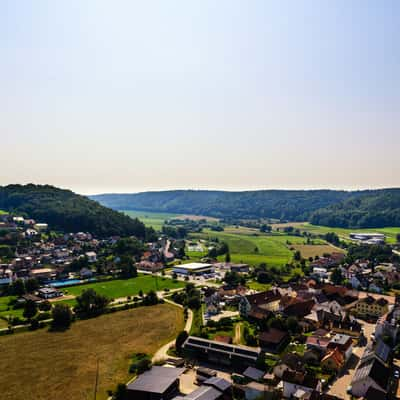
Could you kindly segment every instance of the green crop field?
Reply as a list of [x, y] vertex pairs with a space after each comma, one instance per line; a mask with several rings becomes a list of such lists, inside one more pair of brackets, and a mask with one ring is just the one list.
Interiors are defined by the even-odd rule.
[[[299, 244], [305, 244], [305, 240], [303, 237], [291, 236], [277, 233], [271, 234], [262, 234], [254, 230], [240, 227], [236, 228], [232, 227], [228, 227], [226, 231], [222, 232], [217, 232], [206, 230], [202, 233], [196, 234], [191, 234], [191, 237], [196, 238], [205, 239], [216, 238], [227, 243], [229, 247], [232, 262], [242, 262], [254, 265], [262, 263], [266, 263], [267, 265], [280, 267], [291, 261], [294, 253], [289, 249], [290, 245]], [[314, 244], [326, 244], [321, 240], [317, 240]]]
[[183, 287], [184, 283], [173, 280], [169, 278], [159, 277], [157, 278], [150, 275], [139, 275], [138, 277], [124, 280], [121, 279], [108, 281], [91, 283], [77, 286], [73, 286], [63, 289], [65, 294], [78, 296], [86, 289], [90, 288], [101, 294], [114, 299], [121, 297], [134, 296], [138, 294], [141, 289], [145, 294], [151, 290], [156, 290], [173, 289]]

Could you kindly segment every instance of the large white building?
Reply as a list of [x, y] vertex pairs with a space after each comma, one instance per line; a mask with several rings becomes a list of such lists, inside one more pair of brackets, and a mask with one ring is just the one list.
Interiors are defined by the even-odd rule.
[[209, 274], [214, 272], [214, 269], [212, 264], [202, 263], [187, 263], [189, 264], [176, 265], [172, 271], [178, 274], [189, 275], [200, 275]]

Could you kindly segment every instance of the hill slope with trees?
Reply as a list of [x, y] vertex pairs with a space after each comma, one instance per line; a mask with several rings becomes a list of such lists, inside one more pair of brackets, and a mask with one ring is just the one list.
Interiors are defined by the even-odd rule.
[[81, 231], [90, 232], [100, 237], [116, 235], [125, 236], [134, 235], [140, 238], [145, 238], [145, 226], [137, 219], [133, 219], [121, 213], [106, 207], [84, 196], [78, 195], [69, 190], [65, 190], [46, 185], [11, 185], [0, 187], [0, 209], [5, 211], [18, 213], [42, 222], [48, 223], [51, 229], [67, 232], [76, 232]]
[[384, 189], [386, 190], [365, 192], [360, 196], [352, 198], [316, 211], [310, 217], [311, 224], [347, 228], [378, 228], [392, 226], [400, 226], [400, 189]]
[[365, 227], [400, 226], [400, 189], [380, 189], [382, 190], [359, 191], [311, 190], [266, 190], [237, 192], [194, 190], [185, 190], [150, 192], [131, 194], [106, 194], [91, 196], [95, 200], [108, 207], [119, 210], [132, 210], [180, 213], [210, 216], [220, 218], [247, 219], [272, 218], [281, 220], [296, 221], [309, 221], [315, 224], [352, 228]]

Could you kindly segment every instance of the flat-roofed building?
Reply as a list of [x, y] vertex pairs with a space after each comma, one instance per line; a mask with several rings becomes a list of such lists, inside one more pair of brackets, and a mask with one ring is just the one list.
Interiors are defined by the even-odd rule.
[[219, 365], [231, 366], [235, 369], [242, 371], [249, 366], [255, 366], [262, 352], [260, 348], [219, 343], [215, 341], [192, 336], [189, 336], [183, 346], [186, 353], [191, 356]]
[[209, 274], [214, 272], [214, 269], [212, 264], [202, 263], [187, 263], [189, 264], [176, 265], [172, 271], [178, 274], [189, 275], [202, 275]]

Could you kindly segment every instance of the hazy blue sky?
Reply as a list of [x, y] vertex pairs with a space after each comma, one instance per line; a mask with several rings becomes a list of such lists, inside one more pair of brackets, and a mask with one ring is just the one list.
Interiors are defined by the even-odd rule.
[[33, 182], [53, 184], [83, 193], [136, 191], [172, 188], [348, 188], [400, 186], [400, 2], [375, 0], [251, 1], [187, 1], [83, 1], [28, 1], [2, 0], [0, 4], [0, 143], [1, 149], [0, 184]]

